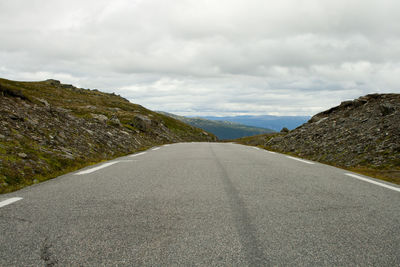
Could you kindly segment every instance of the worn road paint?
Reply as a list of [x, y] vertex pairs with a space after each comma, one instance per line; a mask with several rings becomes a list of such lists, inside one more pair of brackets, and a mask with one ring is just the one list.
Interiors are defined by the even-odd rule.
[[112, 161], [114, 162], [109, 162], [101, 165], [97, 167], [96, 167], [86, 170], [76, 173], [75, 175], [79, 175], [91, 173], [93, 172], [101, 169], [112, 165], [117, 163], [121, 161]]
[[18, 197], [13, 197], [15, 198], [10, 198], [6, 200], [0, 202], [0, 208], [15, 202], [20, 200], [24, 198]]
[[142, 152], [140, 153], [131, 155], [128, 157], [134, 157], [139, 156], [145, 154], [146, 154], [146, 152]]
[[315, 164], [315, 163], [307, 161], [297, 158], [289, 156], [285, 156], [288, 158], [299, 161], [304, 163], [311, 164]]
[[345, 173], [345, 175], [358, 179], [363, 181], [377, 185], [383, 187], [399, 192], [400, 192], [400, 188], [388, 185], [388, 184], [381, 183], [370, 179], [366, 178], [353, 174], [349, 173]]

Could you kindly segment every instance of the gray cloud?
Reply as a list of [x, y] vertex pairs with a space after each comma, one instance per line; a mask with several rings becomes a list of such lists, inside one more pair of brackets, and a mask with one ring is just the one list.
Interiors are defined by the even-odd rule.
[[30, 1], [16, 0], [2, 0], [0, 4], [0, 76], [11, 79], [39, 80], [53, 78], [87, 88], [96, 88], [117, 93], [149, 108], [185, 114], [254, 114], [309, 115], [337, 104], [343, 100], [374, 92], [400, 92], [400, 28], [400, 2], [395, 0], [339, 0], [335, 1], [313, 0], [282, 0], [278, 1], [246, 0], [195, 1], [191, 0], [172, 1], [150, 0], [81, 1], [41, 0]]

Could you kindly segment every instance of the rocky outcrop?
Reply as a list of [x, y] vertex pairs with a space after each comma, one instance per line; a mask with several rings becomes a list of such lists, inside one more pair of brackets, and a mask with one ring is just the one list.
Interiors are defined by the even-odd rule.
[[0, 192], [5, 192], [49, 178], [61, 173], [81, 167], [88, 164], [124, 155], [156, 145], [184, 141], [215, 141], [216, 137], [201, 130], [133, 104], [119, 96], [64, 85], [54, 79], [36, 83], [26, 83], [16, 82], [0, 79]]
[[343, 167], [362, 167], [386, 169], [394, 170], [400, 168], [400, 94], [370, 94], [351, 101], [346, 101], [337, 106], [313, 116], [308, 122], [284, 135], [277, 136], [266, 141], [263, 145], [273, 150], [291, 153], [307, 158]]

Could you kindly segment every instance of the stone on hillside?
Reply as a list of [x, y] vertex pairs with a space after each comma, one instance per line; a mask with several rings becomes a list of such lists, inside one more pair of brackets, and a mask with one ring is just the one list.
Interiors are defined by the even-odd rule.
[[72, 111], [70, 109], [66, 109], [61, 107], [56, 107], [56, 110], [59, 112], [64, 113], [68, 113]]
[[50, 105], [45, 99], [37, 98], [38, 101], [47, 107], [50, 107]]
[[136, 114], [132, 120], [132, 126], [136, 127], [138, 129], [144, 131], [148, 130], [151, 126], [152, 121], [151, 120], [151, 119], [144, 115], [140, 114]]
[[101, 122], [106, 122], [108, 120], [107, 116], [106, 116], [102, 114], [97, 114], [91, 113], [91, 116], [95, 119], [99, 120]]
[[98, 108], [96, 106], [90, 105], [86, 105], [85, 108], [93, 110], [96, 110]]
[[27, 159], [27, 154], [23, 153], [18, 153], [17, 155], [21, 158], [25, 159], [26, 157]]
[[110, 121], [112, 124], [120, 126], [121, 124], [119, 119], [114, 114], [110, 119]]
[[75, 87], [73, 85], [69, 84], [61, 84], [61, 87], [67, 89], [74, 89]]
[[57, 86], [61, 85], [61, 82], [58, 80], [53, 79], [49, 79], [44, 82], [51, 84], [49, 85]]
[[394, 111], [395, 113], [395, 106], [392, 105], [388, 103], [385, 103], [380, 105], [380, 110], [383, 116], [386, 116], [392, 114]]

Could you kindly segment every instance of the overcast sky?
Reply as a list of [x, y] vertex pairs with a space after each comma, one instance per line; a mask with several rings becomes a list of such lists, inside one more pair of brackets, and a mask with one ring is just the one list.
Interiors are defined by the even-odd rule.
[[311, 115], [336, 105], [344, 100], [356, 98], [369, 93], [400, 92], [400, 0], [394, 0], [158, 0], [0, 0], [0, 77], [15, 80], [42, 80], [52, 78], [81, 87], [117, 93], [133, 102], [155, 110], [167, 111], [183, 115], [229, 115], [252, 114], [289, 115]]

